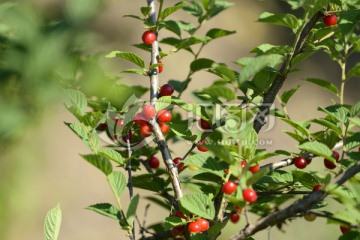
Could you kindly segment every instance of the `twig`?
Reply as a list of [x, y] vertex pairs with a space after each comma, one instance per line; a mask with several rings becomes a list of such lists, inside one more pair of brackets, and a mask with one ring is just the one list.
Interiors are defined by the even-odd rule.
[[[287, 219], [294, 216], [299, 213], [303, 213], [313, 205], [323, 200], [329, 193], [322, 191], [316, 191], [303, 198], [303, 199], [299, 200], [290, 206], [282, 210], [276, 212], [259, 221], [256, 225], [250, 225], [244, 229], [240, 232], [231, 237], [230, 240], [240, 240], [250, 236], [270, 226], [276, 225], [278, 223], [283, 222]], [[345, 182], [356, 174], [360, 172], [360, 162], [358, 161], [357, 163], [332, 180], [331, 184], [336, 184], [339, 186], [345, 183]]]
[[[153, 132], [155, 135], [157, 144], [160, 151], [162, 155], [163, 160], [170, 174], [172, 180], [172, 184], [174, 191], [176, 200], [178, 200], [182, 197], [183, 193], [182, 192], [178, 174], [177, 168], [174, 166], [171, 155], [164, 136], [161, 131], [159, 125], [155, 119], [151, 119], [150, 122]], [[153, 106], [157, 102], [158, 90], [158, 72], [156, 67], [150, 73], [150, 102]], [[159, 55], [159, 51], [158, 42], [157, 40], [152, 44], [151, 57], [151, 64], [157, 63], [157, 58]], [[150, 19], [155, 26], [156, 24], [156, 13], [155, 0], [147, 0], [148, 5], [151, 9], [150, 14]]]
[[286, 194], [293, 195], [302, 194], [300, 195], [309, 194], [313, 192], [311, 191], [273, 191], [263, 192], [257, 191], [256, 193], [261, 196], [270, 195], [277, 195]]
[[305, 213], [308, 213], [316, 215], [318, 217], [320, 217], [330, 219], [338, 222], [344, 225], [348, 226], [352, 228], [355, 228], [360, 229], [360, 225], [352, 224], [348, 222], [341, 219], [339, 219], [335, 217], [334, 218], [332, 213], [321, 213], [312, 211], [308, 211]]
[[259, 109], [254, 121], [254, 130], [258, 133], [265, 124], [265, 119], [268, 115], [270, 110], [270, 106], [274, 103], [275, 98], [282, 86], [287, 77], [287, 75], [291, 69], [291, 63], [294, 58], [300, 53], [311, 30], [318, 20], [323, 14], [320, 12], [318, 12], [305, 24], [295, 40], [294, 49], [292, 53], [287, 56], [282, 65], [269, 90], [265, 93], [262, 104]]
[[[128, 173], [128, 182], [127, 187], [128, 185], [130, 199], [132, 199], [133, 195], [133, 189], [132, 178], [131, 161], [131, 157], [132, 153], [131, 148], [129, 137], [129, 132], [127, 132], [126, 137], [125, 135], [127, 146], [128, 158], [129, 160], [127, 164], [126, 169]], [[135, 224], [133, 224], [132, 231], [132, 235], [129, 237], [133, 240], [135, 240]]]

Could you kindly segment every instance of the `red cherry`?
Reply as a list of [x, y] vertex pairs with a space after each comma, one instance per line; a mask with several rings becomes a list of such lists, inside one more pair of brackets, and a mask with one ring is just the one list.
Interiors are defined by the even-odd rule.
[[189, 219], [183, 214], [181, 210], [177, 210], [174, 214], [174, 216], [187, 220]]
[[107, 128], [107, 124], [105, 123], [100, 123], [96, 128], [97, 131], [105, 131]]
[[188, 231], [191, 233], [199, 233], [201, 232], [201, 228], [199, 224], [196, 222], [192, 222], [188, 224]]
[[149, 30], [147, 31], [145, 31], [142, 36], [142, 40], [145, 44], [149, 45], [153, 43], [153, 41], [154, 43], [156, 39], [156, 35], [153, 31]]
[[312, 192], [315, 192], [320, 190], [322, 186], [323, 185], [317, 184], [319, 185], [316, 185], [313, 187]]
[[159, 123], [159, 126], [161, 131], [163, 135], [166, 135], [168, 133], [169, 129], [168, 125], [167, 125], [164, 123]]
[[172, 229], [171, 231], [173, 236], [181, 235], [184, 231], [184, 226], [179, 226], [172, 228]]
[[203, 139], [201, 140], [197, 143], [197, 149], [202, 152], [207, 152], [208, 150], [209, 149], [203, 146], [200, 146], [203, 144], [208, 142], [204, 139]]
[[343, 234], [344, 234], [351, 230], [352, 229], [346, 226], [342, 226], [341, 224], [340, 229]]
[[115, 122], [116, 123], [118, 127], [122, 128], [124, 126], [124, 122], [123, 119], [116, 119]]
[[336, 160], [337, 162], [339, 160], [340, 156], [338, 152], [336, 151], [332, 151], [333, 155], [333, 156]]
[[135, 124], [140, 125], [138, 126], [146, 125], [148, 121], [146, 119], [143, 115], [142, 113], [137, 113], [134, 117], [133, 122], [134, 120]]
[[222, 191], [226, 194], [230, 194], [229, 195], [235, 192], [237, 187], [235, 183], [232, 181], [227, 181], [229, 182], [224, 183], [222, 187]]
[[260, 165], [258, 164], [255, 165], [251, 166], [250, 165], [249, 170], [250, 172], [255, 173], [259, 171], [260, 169]]
[[237, 213], [231, 213], [230, 218], [231, 222], [236, 223], [239, 221], [240, 217], [241, 216]]
[[240, 164], [241, 168], [244, 168], [246, 166], [247, 162], [243, 160], [243, 162], [242, 160]]
[[149, 166], [154, 169], [157, 169], [159, 167], [160, 163], [159, 159], [157, 157], [153, 156], [149, 159]]
[[173, 94], [174, 90], [173, 86], [169, 84], [164, 84], [160, 89], [160, 95], [163, 96], [171, 96]]
[[242, 191], [243, 199], [246, 201], [250, 203], [256, 202], [257, 198], [257, 195], [255, 191], [251, 189], [245, 189]]
[[297, 168], [302, 169], [304, 169], [307, 165], [308, 164], [307, 160], [302, 157], [298, 157], [294, 159], [294, 164]]
[[163, 122], [167, 122], [171, 121], [172, 117], [171, 111], [170, 113], [168, 110], [160, 110], [159, 112], [158, 110], [157, 117], [158, 121]]
[[203, 119], [200, 119], [198, 122], [199, 125], [202, 129], [207, 130], [212, 128], [211, 123]]
[[150, 125], [147, 124], [145, 125], [140, 126], [140, 132], [141, 136], [145, 137], [144, 138], [148, 137], [152, 134], [152, 130], [150, 126]]
[[327, 15], [323, 17], [323, 21], [326, 26], [332, 26], [337, 24], [337, 16], [334, 14], [330, 14], [328, 15]]
[[185, 167], [184, 163], [180, 163], [177, 167], [179, 171], [181, 170]]
[[146, 118], [144, 119], [149, 119], [153, 118], [156, 114], [156, 110], [155, 110], [154, 106], [150, 105], [144, 105], [142, 109], [142, 115]]
[[[324, 159], [324, 164], [326, 168], [330, 169], [334, 169], [336, 168], [336, 164], [331, 161], [327, 159]], [[339, 160], [340, 156], [338, 152], [337, 151], [333, 151], [332, 157], [333, 156], [335, 158], [336, 162]]]
[[[159, 66], [158, 67], [158, 73], [161, 73], [163, 70], [163, 65]], [[162, 63], [162, 62], [159, 58], [158, 63]]]
[[184, 164], [182, 163], [181, 162], [182, 158], [178, 157], [174, 159], [173, 158], [173, 162], [177, 167], [179, 171], [183, 169], [184, 168]]
[[209, 228], [209, 223], [206, 219], [200, 218], [195, 222], [198, 223], [200, 225], [201, 231], [207, 231]]

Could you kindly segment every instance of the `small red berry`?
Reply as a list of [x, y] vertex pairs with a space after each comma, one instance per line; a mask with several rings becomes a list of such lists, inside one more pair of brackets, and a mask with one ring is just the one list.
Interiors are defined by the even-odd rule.
[[197, 143], [197, 149], [202, 152], [207, 152], [208, 150], [209, 149], [203, 146], [201, 145], [208, 142], [204, 139], [203, 139], [201, 140]]
[[338, 152], [336, 151], [332, 151], [333, 155], [333, 156], [336, 160], [337, 162], [339, 160], [340, 156]]
[[352, 229], [346, 226], [342, 226], [341, 224], [340, 229], [343, 234], [344, 234], [351, 230]]
[[118, 127], [122, 128], [124, 126], [124, 122], [123, 119], [116, 119], [115, 122], [116, 123]]
[[169, 129], [168, 125], [167, 125], [164, 123], [159, 123], [159, 126], [161, 131], [163, 135], [166, 135], [168, 133]]
[[246, 166], [247, 162], [243, 160], [243, 162], [242, 160], [240, 164], [241, 168], [244, 168]]
[[209, 223], [206, 219], [200, 218], [195, 222], [198, 223], [200, 225], [201, 231], [207, 231], [209, 228]]
[[154, 156], [150, 158], [149, 161], [149, 166], [154, 169], [157, 169], [159, 167], [160, 163], [159, 159], [156, 157]]
[[334, 14], [330, 14], [328, 15], [327, 15], [323, 17], [323, 21], [326, 26], [332, 26], [337, 24], [337, 16]]
[[167, 122], [171, 121], [172, 117], [171, 111], [170, 113], [168, 110], [160, 110], [159, 112], [158, 110], [157, 117], [158, 121], [163, 122]]
[[[159, 66], [158, 67], [158, 73], [161, 73], [163, 70], [163, 65]], [[159, 58], [158, 63], [162, 63], [162, 62]]]
[[222, 187], [222, 191], [226, 194], [230, 194], [229, 195], [235, 192], [237, 187], [235, 183], [232, 181], [227, 181], [229, 182], [224, 183]]
[[182, 234], [184, 231], [184, 226], [179, 226], [172, 228], [172, 229], [171, 231], [173, 236], [177, 236]]
[[183, 169], [184, 168], [184, 164], [182, 163], [181, 162], [182, 158], [178, 157], [174, 159], [173, 158], [173, 162], [177, 167], [179, 171]]
[[307, 160], [302, 157], [298, 157], [294, 159], [294, 164], [297, 168], [302, 169], [304, 169], [307, 165], [308, 164]]
[[[336, 164], [331, 161], [327, 159], [324, 159], [324, 164], [326, 168], [330, 169], [334, 169], [336, 168]], [[338, 152], [337, 151], [333, 151], [333, 154], [332, 154], [336, 161], [337, 162], [339, 160], [340, 156]]]
[[133, 122], [134, 120], [135, 124], [140, 125], [138, 126], [146, 125], [148, 121], [146, 119], [143, 115], [142, 113], [137, 113], [134, 117]]
[[144, 105], [142, 109], [142, 115], [146, 118], [144, 119], [149, 119], [153, 118], [156, 114], [156, 110], [155, 110], [154, 106], [150, 105]]
[[177, 167], [179, 171], [181, 170], [185, 167], [184, 163], [180, 163]]
[[315, 192], [320, 190], [322, 186], [323, 185], [317, 184], [319, 185], [316, 185], [313, 187], [312, 192]]
[[188, 231], [191, 233], [199, 233], [201, 232], [201, 228], [199, 224], [196, 222], [192, 222], [188, 224]]
[[202, 129], [207, 130], [212, 128], [211, 123], [203, 119], [200, 119], [198, 122], [199, 125]]
[[177, 210], [174, 214], [174, 216], [187, 220], [189, 219], [183, 214], [181, 210]]
[[250, 172], [255, 173], [259, 171], [260, 169], [260, 165], [258, 164], [255, 165], [251, 166], [250, 165], [249, 170]]
[[145, 137], [144, 138], [148, 137], [152, 134], [152, 130], [150, 126], [150, 125], [147, 124], [145, 125], [140, 126], [140, 132], [141, 136]]
[[160, 95], [163, 96], [171, 96], [173, 94], [174, 90], [173, 86], [169, 84], [164, 84], [160, 89]]
[[250, 203], [256, 202], [257, 198], [257, 195], [255, 191], [251, 189], [245, 189], [242, 191], [243, 199], [246, 201]]
[[145, 44], [149, 45], [153, 43], [153, 41], [154, 43], [156, 39], [156, 35], [153, 31], [149, 30], [147, 31], [145, 31], [142, 36], [142, 40]]
[[230, 218], [231, 222], [236, 223], [239, 221], [240, 217], [241, 216], [237, 213], [233, 212], [232, 214], [231, 212]]

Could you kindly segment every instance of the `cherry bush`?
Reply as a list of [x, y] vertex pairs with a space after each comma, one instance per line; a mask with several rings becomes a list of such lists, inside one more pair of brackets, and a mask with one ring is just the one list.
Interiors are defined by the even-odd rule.
[[[113, 61], [126, 61], [134, 67], [121, 70], [125, 74], [137, 74], [148, 80], [148, 87], [120, 85], [116, 79], [104, 75], [102, 86], [107, 89], [106, 94], [100, 94], [91, 87], [83, 85], [80, 73], [76, 75], [65, 91], [68, 101], [66, 108], [77, 118], [78, 122], [66, 124], [85, 144], [92, 153], [81, 155], [88, 162], [103, 172], [118, 205], [107, 203], [96, 203], [86, 208], [113, 219], [127, 232], [130, 239], [218, 239], [226, 225], [238, 222], [241, 217], [246, 222], [230, 240], [251, 239], [258, 232], [273, 226], [281, 228], [295, 218], [304, 218], [310, 222], [318, 218], [326, 218], [329, 224], [338, 224], [343, 235], [339, 239], [358, 239], [360, 227], [360, 163], [360, 132], [360, 102], [351, 106], [344, 101], [346, 83], [360, 77], [360, 62], [353, 64], [349, 59], [358, 59], [360, 50], [360, 2], [352, 0], [285, 0], [291, 7], [291, 12], [278, 14], [265, 12], [259, 16], [258, 24], [273, 24], [289, 28], [292, 32], [291, 45], [274, 45], [265, 43], [255, 47], [250, 51], [254, 57], [242, 57], [234, 61], [236, 68], [202, 56], [202, 51], [211, 42], [236, 33], [231, 30], [214, 27], [201, 36], [197, 33], [207, 21], [221, 14], [236, 3], [222, 0], [198, 0], [174, 3], [162, 0], [146, 0], [138, 15], [132, 13], [125, 16], [143, 22], [144, 29], [139, 29], [139, 42], [133, 46], [143, 50], [146, 59], [134, 53], [115, 50], [105, 56]], [[310, 75], [305, 80], [334, 94], [334, 100], [327, 106], [317, 107], [322, 116], [295, 122], [287, 112], [287, 104], [300, 86], [290, 89], [283, 89], [284, 82], [291, 77], [297, 66], [317, 52], [323, 52], [336, 63], [341, 71], [337, 85]], [[291, 152], [283, 148], [271, 153], [257, 144], [263, 127], [271, 128], [275, 121], [281, 121], [289, 125], [292, 130], [277, 133], [287, 135], [297, 141], [298, 152]], [[161, 223], [148, 226], [136, 221], [137, 207], [143, 196], [134, 193], [134, 188], [149, 190], [154, 194], [146, 199], [168, 210]], [[181, 51], [188, 51], [193, 57], [188, 69], [182, 70], [189, 73], [184, 80], [161, 80], [161, 72], [167, 70], [166, 58]], [[218, 77], [211, 85], [194, 91], [197, 103], [185, 101], [182, 96], [198, 71], [205, 71]], [[59, 206], [49, 212], [45, 225], [45, 231], [49, 239], [56, 239], [59, 229]], [[180, 156], [171, 156], [172, 145], [179, 142], [190, 143]], [[196, 20], [196, 24], [190, 23], [188, 19], [172, 20], [172, 13], [183, 11]], [[341, 210], [334, 211], [326, 204], [331, 198], [340, 204]], [[131, 200], [127, 207], [122, 204], [121, 199], [129, 193]], [[324, 161], [322, 169], [310, 166], [312, 161]], [[250, 214], [258, 217], [256, 222], [249, 221]], [[184, 186], [193, 186], [185, 191]], [[271, 161], [274, 157], [282, 161]]]

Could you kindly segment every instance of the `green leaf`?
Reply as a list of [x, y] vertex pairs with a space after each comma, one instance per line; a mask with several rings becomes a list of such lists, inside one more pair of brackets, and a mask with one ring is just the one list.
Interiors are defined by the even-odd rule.
[[135, 64], [141, 68], [145, 68], [146, 66], [145, 61], [140, 57], [136, 54], [131, 52], [113, 51], [105, 57], [110, 58], [118, 57], [131, 62]]
[[165, 9], [159, 14], [159, 17], [162, 21], [163, 20], [170, 15], [175, 12], [187, 5], [186, 2], [180, 2], [178, 3], [173, 6], [169, 7]]
[[224, 85], [213, 85], [208, 88], [202, 89], [199, 91], [195, 93], [198, 94], [208, 94], [213, 98], [218, 98], [222, 97], [229, 101], [232, 100], [234, 100], [236, 96], [233, 90]]
[[294, 179], [294, 181], [300, 182], [303, 186], [307, 188], [312, 190], [314, 186], [319, 184], [321, 183], [317, 177], [313, 174], [307, 172], [301, 171], [294, 171], [292, 172]]
[[300, 143], [304, 142], [305, 140], [305, 138], [298, 134], [293, 132], [287, 131], [283, 131], [283, 132], [292, 138]]
[[181, 207], [194, 214], [204, 218], [207, 219], [213, 219], [215, 216], [215, 209], [211, 197], [210, 199], [207, 195], [200, 193], [196, 193], [194, 194], [190, 194], [186, 195], [181, 198], [180, 199], [180, 203]]
[[90, 127], [86, 126], [85, 126], [81, 123], [65, 123], [66, 127], [67, 126], [81, 139], [91, 150], [96, 151], [98, 147], [99, 141], [97, 134], [90, 129]]
[[277, 45], [266, 44], [262, 44], [258, 46], [250, 51], [250, 53], [254, 53], [258, 56], [264, 55], [275, 54], [279, 54], [283, 56], [291, 52], [292, 48], [290, 46], [286, 45]]
[[171, 96], [162, 96], [164, 97], [160, 97], [156, 103], [155, 106], [156, 111], [158, 111], [166, 108], [170, 105], [172, 101]]
[[280, 119], [288, 124], [301, 133], [305, 136], [308, 137], [310, 137], [310, 133], [309, 130], [302, 126], [300, 124], [290, 120], [291, 119], [283, 118], [278, 118]]
[[164, 230], [169, 230], [173, 228], [174, 227], [183, 225], [187, 222], [186, 221], [185, 219], [173, 216], [169, 216], [171, 217], [166, 217], [165, 219], [164, 226]]
[[116, 207], [109, 203], [100, 203], [92, 205], [91, 205], [85, 209], [87, 209], [93, 211], [102, 215], [116, 220], [120, 220], [121, 219], [121, 215], [120, 210], [116, 208]]
[[109, 160], [100, 155], [94, 154], [90, 154], [86, 155], [81, 155], [84, 159], [93, 165], [104, 173], [105, 175], [109, 175], [112, 171], [112, 166]]
[[163, 191], [166, 185], [165, 186], [165, 181], [161, 178], [153, 174], [143, 174], [139, 175], [133, 176], [133, 187], [134, 187], [151, 191], [155, 192], [159, 192]]
[[348, 121], [348, 117], [349, 111], [346, 107], [339, 105], [335, 105], [324, 108], [320, 107], [317, 109], [328, 114], [337, 120], [343, 123], [347, 123]]
[[187, 124], [176, 124], [170, 123], [170, 127], [172, 132], [176, 134], [178, 136], [182, 138], [190, 141], [194, 141], [196, 140], [196, 136], [193, 136], [192, 133], [188, 127]]
[[283, 56], [276, 54], [270, 54], [272, 55], [267, 55], [261, 56], [254, 58], [245, 66], [240, 74], [239, 80], [238, 80], [240, 85], [246, 80], [248, 80], [261, 70], [266, 67], [275, 67], [283, 58]]
[[192, 45], [199, 44], [199, 43], [203, 43], [207, 42], [211, 40], [211, 38], [207, 36], [191, 36], [185, 39], [184, 39], [176, 46], [178, 50], [186, 48]]
[[210, 30], [206, 33], [206, 37], [207, 36], [213, 39], [219, 38], [230, 35], [236, 33], [236, 31], [230, 31], [222, 29], [215, 28]]
[[351, 136], [346, 138], [345, 145], [347, 151], [351, 151], [350, 150], [355, 148], [359, 146], [360, 146], [360, 132], [358, 132], [356, 133]]
[[120, 71], [123, 73], [128, 73], [141, 75], [146, 76], [148, 75], [148, 72], [144, 69], [138, 69], [130, 68], [132, 69], [127, 69]]
[[140, 9], [142, 14], [143, 14], [144, 17], [147, 17], [151, 10], [151, 7], [141, 7]]
[[114, 171], [107, 176], [107, 179], [113, 192], [117, 197], [121, 195], [126, 188], [127, 184], [126, 181], [126, 179], [123, 173], [121, 172]]
[[327, 81], [321, 79], [313, 78], [306, 78], [308, 79], [304, 79], [304, 80], [315, 84], [335, 94], [338, 96], [338, 92], [339, 92], [337, 87], [333, 84]]
[[265, 12], [261, 14], [258, 20], [260, 22], [265, 22], [274, 24], [291, 28], [292, 29], [294, 33], [296, 33], [301, 24], [297, 17], [291, 14], [275, 14], [267, 12]]
[[264, 168], [252, 175], [251, 176], [251, 177], [247, 179], [246, 184], [248, 186], [250, 186], [256, 183], [271, 171], [270, 170], [269, 168]]
[[224, 175], [223, 170], [226, 169], [226, 164], [223, 162], [211, 157], [206, 154], [195, 154], [186, 158], [183, 162], [186, 165], [191, 165], [196, 167], [204, 171], [218, 176], [221, 177]]
[[198, 17], [202, 16], [203, 12], [203, 10], [200, 4], [196, 1], [191, 1], [191, 3], [186, 5], [186, 6], [183, 7], [183, 10], [188, 13], [196, 17]]
[[124, 165], [124, 162], [122, 156], [116, 151], [110, 148], [103, 148], [98, 150], [98, 154], [99, 154], [108, 159], [117, 163], [122, 166]]
[[85, 112], [85, 110], [87, 106], [87, 100], [85, 94], [77, 90], [71, 89], [66, 89], [65, 92], [66, 95], [72, 104], [72, 106], [65, 106], [79, 119], [78, 115], [79, 116], [83, 116]]
[[139, 194], [137, 194], [131, 199], [126, 215], [126, 220], [127, 222], [130, 226], [132, 228], [136, 214], [137, 209], [139, 201]]
[[256, 149], [258, 142], [258, 136], [256, 132], [253, 128], [252, 125], [249, 124], [240, 132], [239, 137], [241, 145], [240, 143], [241, 156], [245, 159], [250, 160], [252, 160], [253, 159], [255, 155]]
[[192, 72], [194, 72], [198, 71], [202, 69], [207, 69], [211, 67], [214, 62], [213, 60], [204, 58], [200, 58], [195, 60], [190, 64], [190, 68]]
[[166, 29], [174, 33], [178, 36], [180, 37], [181, 35], [181, 31], [180, 24], [178, 22], [171, 20], [167, 20], [169, 21], [164, 21], [163, 23]]
[[297, 86], [287, 91], [283, 91], [285, 92], [281, 95], [281, 99], [282, 103], [284, 103], [286, 106], [287, 104], [288, 103], [290, 99], [294, 94], [300, 87], [300, 85]]
[[61, 225], [62, 217], [62, 213], [59, 205], [57, 205], [57, 206], [49, 211], [46, 216], [44, 226], [44, 232], [45, 240], [57, 240], [58, 238], [59, 233]]
[[228, 162], [226, 163], [232, 164], [236, 161], [233, 155], [225, 146], [217, 144], [211, 145], [213, 144], [204, 144], [213, 154], [223, 161]]
[[354, 105], [352, 106], [350, 114], [351, 117], [356, 117], [360, 112], [360, 101], [358, 102]]
[[299, 144], [299, 149], [312, 153], [318, 156], [321, 156], [327, 159], [332, 160], [335, 162], [335, 159], [333, 158], [331, 149], [324, 144], [319, 142], [315, 142], [315, 141], [313, 142], [306, 142], [300, 145]]
[[360, 63], [358, 63], [351, 69], [350, 69], [346, 75], [346, 79], [348, 79], [352, 77], [360, 77]]
[[310, 121], [321, 125], [332, 130], [339, 135], [341, 135], [341, 131], [340, 127], [328, 120], [327, 119], [317, 118], [318, 119], [313, 119]]

